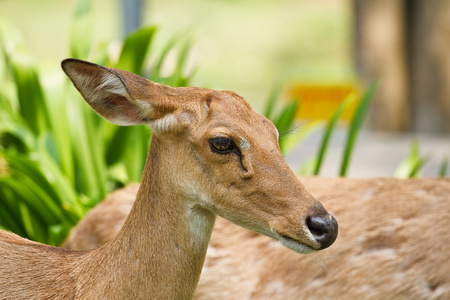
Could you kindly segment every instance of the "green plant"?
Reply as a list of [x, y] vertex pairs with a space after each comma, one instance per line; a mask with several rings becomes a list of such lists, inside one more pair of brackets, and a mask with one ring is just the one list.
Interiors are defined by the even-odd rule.
[[[61, 71], [50, 81], [45, 81], [46, 75], [41, 72], [19, 38], [10, 32], [10, 27], [0, 21], [0, 79], [3, 87], [0, 93], [0, 227], [11, 230], [21, 235], [43, 243], [58, 245], [77, 221], [93, 206], [115, 188], [133, 181], [139, 181], [147, 154], [151, 133], [146, 126], [121, 127], [110, 124], [95, 114], [83, 101], [76, 90], [69, 83]], [[70, 48], [72, 56], [128, 70], [145, 76], [149, 74], [152, 80], [179, 86], [188, 84], [192, 74], [186, 74], [186, 58], [190, 48], [190, 42], [177, 42], [172, 39], [158, 56], [149, 52], [157, 30], [155, 26], [142, 28], [126, 37], [117, 60], [108, 56], [104, 47], [91, 47], [91, 43], [84, 44], [89, 38], [79, 32], [85, 30], [84, 22], [88, 21], [89, 0], [79, 2]], [[176, 68], [164, 78], [161, 71], [169, 52], [177, 52]], [[151, 59], [158, 63], [150, 64]]]
[[[350, 94], [338, 107], [326, 124], [317, 155], [307, 160], [300, 169], [300, 174], [305, 175], [319, 175], [327, 152], [329, 147], [329, 142], [331, 137], [338, 125], [338, 122], [343, 112], [353, 103], [358, 100], [357, 94]], [[346, 143], [341, 163], [340, 176], [346, 176], [351, 157], [356, 144], [357, 137], [361, 129], [369, 107], [378, 84], [375, 81], [367, 90], [362, 97], [357, 106], [354, 114], [350, 122], [347, 132], [347, 136]]]
[[[285, 156], [289, 153], [305, 138], [314, 132], [322, 128], [322, 121], [318, 120], [307, 123], [299, 130], [295, 130], [295, 116], [300, 107], [301, 99], [294, 99], [286, 103], [281, 109], [281, 113], [276, 114], [276, 104], [282, 89], [280, 84], [276, 84], [269, 94], [264, 110], [264, 114], [275, 124], [280, 133], [280, 137], [279, 142], [281, 151]], [[357, 137], [361, 129], [378, 83], [374, 82], [367, 90], [362, 97], [357, 106], [351, 121], [347, 133], [347, 138], [340, 171], [340, 176], [346, 176], [353, 150], [356, 144]], [[317, 155], [304, 163], [300, 172], [303, 176], [311, 174], [316, 175], [320, 175], [320, 170], [329, 147], [329, 142], [332, 135], [337, 126], [342, 113], [353, 103], [358, 100], [357, 95], [351, 94], [341, 103], [327, 123]]]
[[416, 139], [412, 139], [410, 149], [408, 156], [399, 164], [394, 173], [394, 176], [400, 178], [412, 178], [420, 176], [420, 171], [423, 166], [429, 159], [429, 157], [424, 157], [420, 155], [419, 141]]
[[439, 176], [441, 177], [445, 177], [447, 173], [447, 172], [449, 161], [448, 157], [444, 157], [442, 160], [439, 171]]
[[283, 86], [278, 82], [270, 92], [263, 111], [264, 116], [265, 116], [274, 123], [279, 133], [279, 143], [280, 149], [283, 155], [287, 155], [303, 140], [312, 133], [320, 128], [320, 121], [314, 121], [306, 124], [299, 129], [296, 128], [296, 123], [295, 116], [300, 108], [299, 99], [292, 99], [284, 104], [279, 110], [277, 107]]
[[356, 140], [365, 119], [373, 97], [378, 85], [378, 81], [371, 84], [371, 85], [365, 93], [352, 118], [349, 129], [348, 128], [346, 143], [342, 160], [341, 167], [339, 175], [344, 177], [347, 173], [353, 151], [354, 151]]
[[328, 148], [328, 144], [333, 132], [338, 124], [339, 119], [343, 112], [347, 109], [350, 104], [357, 100], [357, 96], [354, 94], [350, 94], [341, 104], [336, 110], [335, 112], [328, 122], [322, 140], [317, 157], [314, 161], [314, 165], [313, 174], [315, 175], [319, 175], [322, 164]]

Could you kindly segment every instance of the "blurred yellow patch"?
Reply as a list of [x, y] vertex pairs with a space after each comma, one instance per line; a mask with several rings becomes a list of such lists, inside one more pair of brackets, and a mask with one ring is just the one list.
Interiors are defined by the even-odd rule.
[[[350, 95], [355, 93], [359, 95], [358, 90], [352, 85], [339, 85], [296, 85], [290, 92], [290, 99], [295, 98], [299, 100], [299, 110], [297, 111], [296, 118], [300, 119], [319, 120], [325, 120], [330, 119], [333, 114], [342, 102]], [[348, 108], [341, 114], [341, 120], [347, 121], [351, 119], [357, 106], [360, 101], [355, 101], [348, 106]]]

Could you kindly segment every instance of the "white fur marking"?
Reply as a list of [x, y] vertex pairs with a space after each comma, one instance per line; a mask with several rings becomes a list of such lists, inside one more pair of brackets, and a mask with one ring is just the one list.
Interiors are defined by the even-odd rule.
[[208, 247], [209, 240], [214, 224], [215, 216], [212, 212], [208, 212], [199, 206], [195, 204], [191, 204], [187, 211], [189, 220], [189, 228], [191, 235], [191, 243], [194, 248], [201, 247]]
[[95, 102], [100, 98], [98, 93], [96, 89], [92, 90], [90, 88], [92, 80], [92, 77], [86, 76], [84, 76], [77, 72], [70, 72], [70, 76], [73, 78], [73, 82], [77, 84], [76, 85], [82, 92], [83, 96], [91, 102]]
[[123, 84], [117, 76], [112, 73], [107, 73], [102, 75], [102, 83], [98, 86], [96, 88], [97, 91], [102, 90], [115, 94], [116, 94], [129, 98], [129, 95]]
[[135, 99], [134, 102], [139, 109], [138, 113], [141, 118], [149, 117], [150, 116], [152, 112], [152, 105], [144, 101], [137, 99]]
[[178, 124], [176, 117], [172, 114], [168, 114], [162, 118], [154, 121], [149, 122], [149, 127], [150, 127], [155, 131], [163, 132], [174, 131]]
[[250, 149], [250, 143], [245, 139], [241, 137], [240, 138], [241, 140], [239, 144], [240, 149], [245, 151]]

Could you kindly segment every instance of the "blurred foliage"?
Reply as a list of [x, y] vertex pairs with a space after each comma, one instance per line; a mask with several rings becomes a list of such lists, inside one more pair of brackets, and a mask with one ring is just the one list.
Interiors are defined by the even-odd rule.
[[[394, 172], [395, 177], [404, 179], [409, 178], [416, 178], [421, 176], [420, 172], [426, 163], [430, 161], [431, 157], [430, 155], [421, 155], [420, 150], [420, 145], [418, 139], [412, 139], [410, 146], [409, 153], [399, 164], [396, 168]], [[448, 157], [443, 157], [438, 170], [436, 174], [437, 177], [446, 177], [449, 161]]]
[[448, 157], [444, 157], [442, 160], [439, 172], [439, 176], [441, 177], [445, 177], [446, 176], [448, 167], [449, 161]]
[[340, 117], [345, 110], [351, 104], [357, 100], [357, 96], [353, 93], [348, 96], [336, 110], [335, 112], [328, 122], [322, 139], [317, 157], [314, 161], [314, 166], [313, 175], [320, 175], [320, 170], [326, 154], [328, 148], [329, 142], [333, 132], [336, 128]]
[[[70, 229], [90, 208], [94, 206], [110, 192], [116, 188], [140, 179], [149, 147], [151, 133], [147, 126], [120, 127], [109, 123], [101, 118], [87, 106], [61, 71], [50, 83], [45, 83], [44, 77], [49, 74], [41, 74], [18, 34], [12, 27], [0, 20], [0, 79], [2, 83], [0, 94], [0, 226], [30, 239], [52, 245], [59, 245]], [[149, 51], [157, 31], [157, 27], [144, 27], [127, 36], [121, 46], [119, 58], [115, 60], [106, 51], [107, 47], [101, 44], [94, 48], [89, 35], [88, 19], [90, 1], [81, 0], [76, 12], [70, 47], [71, 56], [131, 71], [156, 81], [174, 86], [187, 86], [192, 74], [186, 74], [186, 60], [191, 43], [178, 38], [170, 41], [157, 56]], [[176, 66], [170, 71], [165, 66], [170, 54]]]
[[395, 177], [402, 178], [415, 178], [420, 176], [420, 170], [425, 164], [429, 159], [429, 157], [420, 155], [420, 150], [419, 143], [417, 139], [412, 139], [411, 143], [409, 155], [400, 163], [394, 172]]
[[378, 82], [374, 82], [368, 89], [362, 98], [354, 113], [353, 117], [351, 120], [350, 125], [348, 129], [347, 138], [344, 152], [341, 164], [341, 167], [339, 175], [342, 176], [346, 176], [352, 154], [354, 150], [356, 143], [357, 137], [362, 128], [364, 121], [365, 120], [374, 94], [378, 86]]

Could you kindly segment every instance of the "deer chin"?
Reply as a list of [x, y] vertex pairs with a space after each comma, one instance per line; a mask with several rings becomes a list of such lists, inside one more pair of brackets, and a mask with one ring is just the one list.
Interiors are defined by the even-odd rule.
[[[310, 244], [307, 244], [284, 234], [280, 233], [271, 226], [270, 225], [270, 230], [262, 229], [261, 227], [249, 226], [249, 225], [239, 221], [232, 218], [229, 218], [228, 220], [238, 225], [247, 229], [252, 230], [266, 236], [279, 241], [281, 245], [300, 254], [308, 254], [319, 251], [319, 246], [316, 242], [310, 241]], [[222, 215], [219, 216], [228, 219]], [[312, 236], [309, 238], [313, 238]]]
[[315, 249], [311, 246], [299, 241], [284, 235], [280, 234], [279, 233], [277, 238], [281, 244], [285, 247], [294, 251], [301, 254], [309, 254], [317, 251], [319, 250]]

